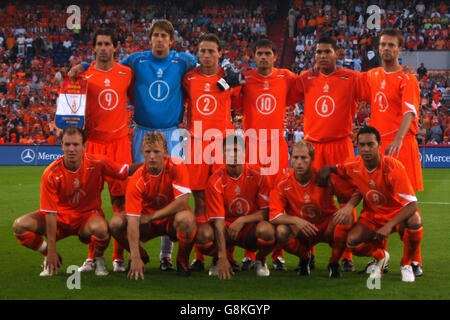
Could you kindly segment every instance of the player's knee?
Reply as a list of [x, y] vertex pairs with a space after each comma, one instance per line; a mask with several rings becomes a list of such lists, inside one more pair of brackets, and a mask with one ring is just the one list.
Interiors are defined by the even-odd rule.
[[347, 246], [350, 247], [354, 247], [358, 246], [361, 242], [359, 237], [357, 233], [350, 231], [347, 236]]
[[23, 222], [23, 217], [18, 217], [13, 223], [13, 227], [14, 233], [19, 234], [25, 233], [26, 229]]
[[289, 228], [285, 225], [278, 225], [276, 229], [276, 236], [277, 242], [282, 243], [284, 243], [288, 241], [290, 232]]
[[262, 239], [266, 241], [270, 241], [275, 239], [275, 230], [274, 226], [270, 223], [266, 221], [262, 221], [260, 222], [259, 222], [256, 228], [256, 233], [257, 237]]
[[214, 231], [210, 225], [206, 223], [206, 224], [201, 225], [198, 229], [196, 242], [200, 244], [208, 243], [209, 242], [214, 240]]
[[422, 220], [420, 215], [416, 212], [407, 220], [407, 221], [406, 225], [408, 229], [415, 230], [420, 229], [422, 226]]
[[106, 238], [109, 234], [109, 230], [107, 221], [103, 218], [104, 219], [97, 218], [99, 219], [95, 219], [95, 221], [92, 221], [90, 228], [91, 229], [91, 233], [97, 237], [98, 238], [102, 239]]
[[125, 226], [126, 220], [125, 220], [118, 216], [115, 216], [110, 220], [109, 225], [110, 232], [112, 236], [117, 236], [123, 232]]
[[196, 224], [196, 219], [194, 213], [193, 213], [189, 210], [179, 211], [175, 216], [174, 221], [175, 229], [180, 230], [194, 229]]

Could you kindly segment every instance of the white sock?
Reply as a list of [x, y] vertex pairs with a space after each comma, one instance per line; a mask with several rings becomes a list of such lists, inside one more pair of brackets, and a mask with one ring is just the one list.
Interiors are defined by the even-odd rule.
[[160, 260], [163, 258], [171, 258], [173, 247], [173, 242], [171, 241], [170, 240], [168, 236], [162, 236], [161, 241], [161, 245]]

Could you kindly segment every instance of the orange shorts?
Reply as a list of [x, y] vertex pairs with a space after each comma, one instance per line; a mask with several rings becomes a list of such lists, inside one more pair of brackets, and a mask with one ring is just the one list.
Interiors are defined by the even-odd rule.
[[[396, 214], [391, 215], [387, 215], [387, 217], [383, 219], [378, 219], [372, 215], [369, 215], [366, 211], [362, 211], [356, 223], [359, 223], [364, 225], [375, 232], [379, 229], [383, 227], [388, 221], [395, 217]], [[400, 224], [396, 226], [395, 230], [397, 231], [400, 225]], [[421, 215], [419, 211], [415, 211], [420, 215]]]
[[302, 242], [308, 246], [311, 247], [321, 242], [323, 243], [327, 243], [331, 245], [329, 234], [331, 225], [331, 220], [333, 219], [333, 215], [330, 214], [329, 216], [319, 223], [314, 223], [315, 227], [319, 230], [315, 236], [307, 238], [305, 237], [301, 234], [300, 237]]
[[[117, 162], [130, 164], [132, 163], [131, 150], [131, 144], [129, 140], [128, 136], [109, 142], [102, 142], [91, 140], [87, 140], [87, 153], [94, 154], [105, 155], [110, 159]], [[121, 180], [105, 177], [106, 182], [107, 181], [111, 197], [112, 196], [125, 196], [126, 190], [127, 180]]]
[[[312, 166], [315, 168], [320, 169], [325, 165], [330, 165], [343, 164], [347, 158], [354, 156], [354, 146], [349, 136], [335, 141], [321, 143], [309, 141], [314, 147], [315, 151], [315, 158]], [[341, 199], [344, 198], [349, 199], [353, 193], [355, 188], [352, 184], [336, 175], [332, 174], [331, 180], [335, 188], [336, 195]]]
[[[202, 190], [206, 189], [208, 178], [217, 170], [223, 167], [222, 140], [214, 141], [204, 141], [191, 137], [190, 148], [186, 148], [186, 157], [185, 161], [187, 169], [189, 173], [191, 190]], [[220, 155], [215, 153], [216, 150], [220, 150]], [[217, 164], [215, 160], [217, 160]]]
[[[423, 191], [423, 181], [422, 172], [419, 149], [416, 138], [412, 134], [408, 134], [404, 137], [401, 148], [399, 152], [398, 160], [402, 163], [406, 170], [410, 181], [415, 191]], [[381, 148], [380, 152], [384, 154], [387, 147], [393, 140], [394, 136], [392, 135], [386, 137], [382, 137], [381, 142]]]
[[140, 227], [145, 229], [145, 235], [141, 231], [140, 241], [146, 242], [154, 238], [159, 236], [168, 235], [171, 241], [176, 242], [177, 240], [176, 235], [171, 235], [170, 230], [173, 226], [174, 216], [170, 216], [160, 220], [152, 221]]
[[[72, 223], [67, 223], [59, 218], [59, 213], [57, 219], [56, 242], [67, 237], [75, 235], [79, 237], [80, 241], [86, 244], [90, 242], [90, 239], [82, 238], [80, 233], [83, 228], [88, 222], [89, 220], [95, 216], [100, 216], [104, 217], [104, 213], [101, 211], [93, 210], [93, 211], [81, 214], [77, 219], [73, 219]], [[40, 210], [36, 212], [45, 220], [46, 218], [46, 212], [40, 211]]]
[[250, 164], [256, 164], [261, 167], [263, 175], [267, 176], [269, 185], [271, 187], [275, 187], [276, 182], [280, 177], [288, 172], [290, 168], [288, 145], [285, 138], [281, 136], [278, 141], [265, 141], [260, 140], [256, 142], [252, 139], [246, 139], [246, 161]]

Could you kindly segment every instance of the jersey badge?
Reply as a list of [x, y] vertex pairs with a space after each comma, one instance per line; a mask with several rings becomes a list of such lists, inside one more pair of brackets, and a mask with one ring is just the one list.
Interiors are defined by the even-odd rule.
[[329, 85], [327, 84], [325, 84], [323, 88], [323, 92], [326, 93], [328, 93], [329, 89]]
[[381, 89], [385, 89], [386, 83], [386, 81], [384, 80], [382, 81], [380, 87], [381, 85]]
[[163, 70], [162, 69], [158, 69], [157, 73], [157, 77], [160, 78], [164, 77], [163, 76]]
[[310, 196], [308, 195], [310, 194], [305, 193], [304, 197], [305, 201], [306, 202], [310, 202], [311, 200]]
[[264, 87], [264, 90], [268, 90], [269, 88], [269, 82], [267, 81], [265, 81], [263, 87], [264, 85], [263, 89]]
[[204, 87], [204, 90], [207, 92], [209, 92], [211, 88], [211, 85], [208, 83], [206, 83]]
[[236, 195], [239, 196], [241, 192], [241, 190], [239, 186], [237, 186], [235, 190]]
[[107, 87], [111, 86], [111, 82], [107, 77], [104, 81], [104, 86]]

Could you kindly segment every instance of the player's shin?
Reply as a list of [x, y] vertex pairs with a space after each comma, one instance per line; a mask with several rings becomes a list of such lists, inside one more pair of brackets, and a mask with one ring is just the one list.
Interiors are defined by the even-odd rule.
[[351, 226], [341, 225], [337, 225], [334, 230], [332, 242], [332, 252], [329, 263], [330, 262], [331, 263], [339, 262], [339, 259], [344, 256], [343, 255], [344, 251], [347, 249], [346, 244], [347, 236], [348, 232], [351, 228]]
[[257, 238], [257, 243], [258, 251], [255, 258], [256, 260], [265, 261], [265, 257], [274, 249], [275, 243], [275, 239], [265, 240], [261, 238]]
[[105, 238], [101, 239], [93, 235], [91, 235], [90, 239], [91, 241], [90, 242], [93, 246], [97, 254], [98, 254], [101, 256], [102, 256], [104, 251], [105, 251], [109, 244], [111, 236], [108, 234]]
[[177, 262], [180, 262], [188, 266], [189, 262], [189, 256], [191, 251], [194, 244], [195, 237], [197, 232], [197, 228], [195, 227], [194, 231], [188, 234], [180, 231], [177, 231], [176, 235], [179, 243], [179, 246], [177, 258]]
[[283, 249], [289, 253], [293, 254], [301, 258], [302, 259], [308, 259], [310, 256], [310, 249], [312, 249], [308, 246], [303, 245], [298, 238], [293, 238], [284, 244]]
[[406, 228], [402, 239], [404, 244], [403, 256], [401, 260], [401, 266], [410, 265], [413, 260], [422, 264], [420, 253], [420, 244], [422, 239], [423, 233], [423, 227], [419, 228], [421, 229], [413, 230]]
[[16, 233], [14, 234], [20, 244], [26, 247], [39, 252], [45, 256], [47, 255], [47, 243], [44, 239], [43, 236], [38, 234], [34, 232], [29, 231], [22, 234], [18, 234]]

